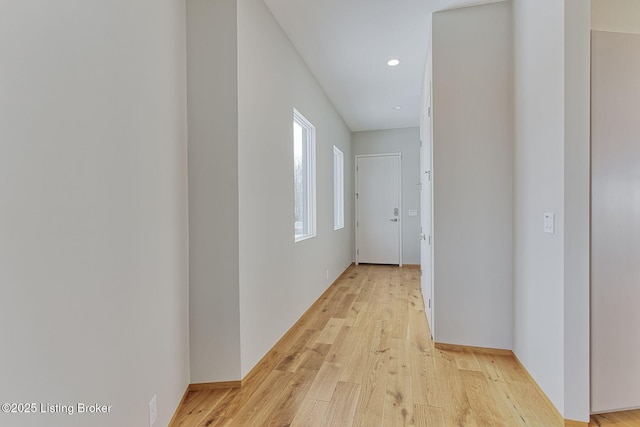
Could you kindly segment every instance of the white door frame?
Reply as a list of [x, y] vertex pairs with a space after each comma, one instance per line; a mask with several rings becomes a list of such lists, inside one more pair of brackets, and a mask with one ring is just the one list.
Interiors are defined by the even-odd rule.
[[402, 192], [402, 153], [384, 153], [380, 154], [355, 155], [355, 167], [354, 168], [355, 174], [355, 193], [354, 197], [355, 207], [355, 241], [356, 251], [355, 264], [359, 266], [359, 241], [358, 220], [359, 216], [358, 209], [358, 161], [360, 158], [375, 157], [397, 157], [399, 165], [398, 172], [398, 207], [399, 213], [398, 217], [399, 223], [398, 235], [399, 266], [402, 267], [403, 260], [402, 256], [403, 252], [402, 248], [403, 242], [402, 238], [403, 234], [403, 227]]

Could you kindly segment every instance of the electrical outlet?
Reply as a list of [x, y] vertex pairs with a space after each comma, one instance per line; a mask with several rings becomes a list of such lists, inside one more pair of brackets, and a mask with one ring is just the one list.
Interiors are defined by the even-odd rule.
[[149, 403], [149, 427], [153, 427], [154, 424], [157, 418], [157, 397], [155, 394]]

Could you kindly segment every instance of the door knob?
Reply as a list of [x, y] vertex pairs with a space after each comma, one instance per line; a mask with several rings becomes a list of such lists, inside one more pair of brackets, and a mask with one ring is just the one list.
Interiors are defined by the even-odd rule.
[[396, 218], [392, 218], [394, 219], [390, 219], [390, 221], [394, 222], [398, 222], [398, 219]]

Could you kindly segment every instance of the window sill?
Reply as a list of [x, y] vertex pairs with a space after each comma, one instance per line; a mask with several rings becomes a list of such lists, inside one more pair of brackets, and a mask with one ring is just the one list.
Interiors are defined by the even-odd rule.
[[314, 234], [312, 235], [307, 235], [295, 236], [295, 240], [294, 241], [295, 243], [310, 239], [317, 236]]

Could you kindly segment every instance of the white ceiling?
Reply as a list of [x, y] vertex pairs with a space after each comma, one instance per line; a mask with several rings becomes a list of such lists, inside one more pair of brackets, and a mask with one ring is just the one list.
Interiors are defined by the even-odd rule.
[[[267, 5], [351, 130], [356, 131], [410, 127], [418, 126], [423, 75], [429, 41], [432, 12], [473, 4], [492, 2], [496, 0], [264, 0]], [[390, 67], [385, 63], [392, 58], [397, 58], [402, 62], [397, 67]], [[393, 106], [400, 106], [401, 110], [394, 110]]]

